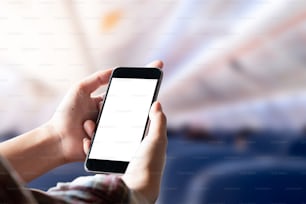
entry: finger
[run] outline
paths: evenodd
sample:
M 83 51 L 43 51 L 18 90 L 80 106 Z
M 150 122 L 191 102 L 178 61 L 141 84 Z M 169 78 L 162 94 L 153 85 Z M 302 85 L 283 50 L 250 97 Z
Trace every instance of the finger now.
M 85 154 L 87 155 L 89 152 L 90 148 L 91 140 L 87 138 L 83 138 L 83 149 Z
M 160 60 L 155 60 L 157 61 L 153 61 L 146 65 L 146 67 L 156 67 L 161 69 L 163 66 L 163 62 Z
M 106 92 L 105 94 L 105 92 L 103 93 L 98 96 L 92 97 L 92 98 L 95 102 L 98 109 L 99 111 L 101 108 L 101 106 L 103 101 L 105 97 Z
M 103 100 L 103 96 L 99 96 L 91 98 L 93 99 L 95 104 L 96 104 L 97 109 L 100 110 L 101 104 Z
M 106 70 L 97 72 L 89 76 L 81 81 L 79 85 L 82 90 L 86 93 L 89 94 L 96 90 L 97 89 L 101 86 L 107 84 L 111 75 L 113 69 L 108 69 Z
M 150 115 L 149 113 L 150 121 L 150 125 L 148 135 L 151 139 L 156 139 L 160 141 L 161 138 L 162 140 L 162 137 L 166 136 L 167 126 L 166 116 L 165 115 L 162 110 L 161 104 L 158 102 L 154 102 L 150 110 Z
M 95 122 L 91 120 L 86 120 L 83 125 L 84 129 L 87 134 L 89 138 L 93 138 L 92 137 L 94 133 L 95 127 Z
M 103 100 L 103 96 L 96 96 L 94 97 L 91 98 L 96 102 L 94 103 L 98 104 Z

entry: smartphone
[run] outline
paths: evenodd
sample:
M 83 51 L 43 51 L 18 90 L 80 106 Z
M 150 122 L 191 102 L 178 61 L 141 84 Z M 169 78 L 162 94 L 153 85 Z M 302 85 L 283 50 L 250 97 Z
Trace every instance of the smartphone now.
M 85 162 L 85 169 L 90 172 L 101 173 L 124 173 L 129 163 L 135 154 L 146 132 L 149 121 L 149 113 L 152 103 L 156 100 L 159 90 L 162 78 L 162 71 L 158 68 L 123 67 L 120 67 L 113 70 L 97 121 L 90 149 Z

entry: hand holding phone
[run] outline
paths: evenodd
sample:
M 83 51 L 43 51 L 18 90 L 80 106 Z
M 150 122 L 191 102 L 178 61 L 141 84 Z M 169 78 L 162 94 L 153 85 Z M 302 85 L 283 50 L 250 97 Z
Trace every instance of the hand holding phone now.
M 162 77 L 162 73 L 160 69 L 156 68 L 127 68 L 121 67 L 115 69 L 112 74 L 97 122 L 96 129 L 92 140 L 91 147 L 86 159 L 85 170 L 96 172 L 101 172 L 124 173 L 130 161 L 139 147 L 139 145 L 145 134 L 148 123 L 148 116 L 151 105 L 156 100 Z

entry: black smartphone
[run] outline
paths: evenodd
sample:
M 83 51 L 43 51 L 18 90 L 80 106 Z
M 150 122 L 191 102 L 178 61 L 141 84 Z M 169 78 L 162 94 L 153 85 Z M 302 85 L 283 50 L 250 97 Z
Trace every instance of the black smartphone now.
M 149 121 L 149 113 L 152 103 L 156 100 L 161 82 L 162 78 L 162 71 L 158 68 L 121 67 L 113 70 L 98 118 L 90 149 L 85 162 L 85 170 L 98 173 L 124 173 L 130 161 L 133 157 L 146 133 L 146 131 Z

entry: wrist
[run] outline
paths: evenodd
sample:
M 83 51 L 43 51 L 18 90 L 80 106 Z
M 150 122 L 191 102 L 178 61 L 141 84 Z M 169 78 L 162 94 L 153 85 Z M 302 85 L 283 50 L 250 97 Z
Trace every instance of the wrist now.
M 130 190 L 130 203 L 135 204 L 151 204 L 155 203 L 151 201 L 151 202 L 143 195 L 139 192 L 135 190 L 131 189 Z
M 83 139 L 87 136 L 84 130 L 81 122 L 76 121 L 72 124 L 61 120 L 56 119 L 52 119 L 44 125 L 49 132 L 48 136 L 52 137 L 54 142 L 53 147 L 57 149 L 56 152 L 57 157 L 61 162 L 63 164 L 80 161 L 84 161 L 86 155 L 83 149 Z
M 42 134 L 45 135 L 46 135 L 45 142 L 49 144 L 50 146 L 49 150 L 48 151 L 52 152 L 53 158 L 55 162 L 59 165 L 61 165 L 65 164 L 69 162 L 65 156 L 64 155 L 62 147 L 62 136 L 53 124 L 54 123 L 50 122 L 50 121 L 41 126 L 41 131 L 45 132 Z
M 141 170 L 141 173 L 139 174 L 140 171 L 130 172 L 127 171 L 122 177 L 122 179 L 132 192 L 132 196 L 130 196 L 139 202 L 134 202 L 136 203 L 140 203 L 151 204 L 155 203 L 159 193 L 159 188 L 156 188 L 155 185 L 156 181 L 151 178 L 153 178 L 150 174 L 148 170 Z

